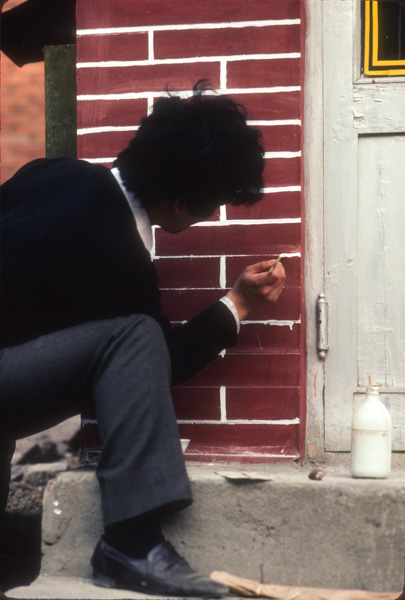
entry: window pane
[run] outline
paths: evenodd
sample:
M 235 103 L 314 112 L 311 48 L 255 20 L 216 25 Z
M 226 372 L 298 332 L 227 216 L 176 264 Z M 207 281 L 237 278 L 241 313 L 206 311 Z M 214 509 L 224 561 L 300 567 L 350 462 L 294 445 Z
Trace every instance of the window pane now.
M 405 0 L 392 1 L 380 0 L 367 0 L 362 3 L 363 65 L 363 74 L 367 76 L 392 76 L 405 74 Z

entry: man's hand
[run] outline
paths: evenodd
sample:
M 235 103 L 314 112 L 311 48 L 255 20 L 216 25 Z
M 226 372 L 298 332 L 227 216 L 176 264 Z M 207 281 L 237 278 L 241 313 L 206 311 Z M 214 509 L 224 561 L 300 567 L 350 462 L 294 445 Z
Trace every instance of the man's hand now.
M 285 280 L 285 272 L 281 262 L 276 263 L 275 259 L 267 261 L 262 261 L 253 265 L 248 266 L 239 277 L 233 287 L 227 294 L 227 295 L 234 303 L 238 313 L 240 320 L 245 319 L 249 312 L 255 309 L 263 308 L 276 301 L 279 297 L 282 291 Z M 273 272 L 269 275 L 269 268 L 275 265 Z

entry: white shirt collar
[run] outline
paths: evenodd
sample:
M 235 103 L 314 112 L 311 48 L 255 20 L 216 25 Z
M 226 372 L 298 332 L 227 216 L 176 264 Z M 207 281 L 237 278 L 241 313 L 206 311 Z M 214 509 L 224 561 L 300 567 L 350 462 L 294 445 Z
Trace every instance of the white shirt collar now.
M 143 242 L 147 250 L 151 253 L 153 246 L 153 235 L 152 228 L 149 217 L 146 211 L 139 200 L 134 193 L 128 191 L 125 187 L 121 178 L 118 168 L 114 167 L 111 172 L 120 186 L 123 193 L 126 198 L 133 213 L 138 231 Z
M 131 192 L 126 189 L 122 181 L 118 168 L 113 168 L 110 170 L 120 186 L 123 193 L 133 213 L 136 225 L 141 238 L 147 250 L 151 253 L 153 246 L 153 233 L 149 217 L 146 211 L 143 207 L 139 199 Z M 220 299 L 228 308 L 234 316 L 238 334 L 240 329 L 240 320 L 235 305 L 227 296 Z

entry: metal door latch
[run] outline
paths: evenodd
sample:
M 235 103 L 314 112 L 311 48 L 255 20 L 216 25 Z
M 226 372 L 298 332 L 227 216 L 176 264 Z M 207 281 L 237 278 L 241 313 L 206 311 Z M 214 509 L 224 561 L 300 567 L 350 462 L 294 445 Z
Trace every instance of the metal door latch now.
M 316 305 L 317 319 L 317 346 L 318 354 L 320 359 L 325 359 L 327 352 L 329 348 L 328 341 L 328 303 L 325 297 L 325 293 L 319 293 Z

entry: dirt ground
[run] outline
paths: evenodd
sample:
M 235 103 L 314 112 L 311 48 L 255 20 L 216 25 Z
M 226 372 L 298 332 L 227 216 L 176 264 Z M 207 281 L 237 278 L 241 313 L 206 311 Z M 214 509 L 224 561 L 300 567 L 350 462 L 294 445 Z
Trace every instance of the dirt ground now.
M 0 527 L 0 589 L 4 592 L 14 587 L 31 583 L 39 575 L 41 555 L 41 530 L 42 500 L 47 481 L 53 478 L 59 472 L 78 467 L 80 462 L 79 454 L 80 442 L 80 422 L 78 417 L 67 421 L 59 426 L 17 442 L 17 446 L 12 463 L 12 471 L 7 509 Z

